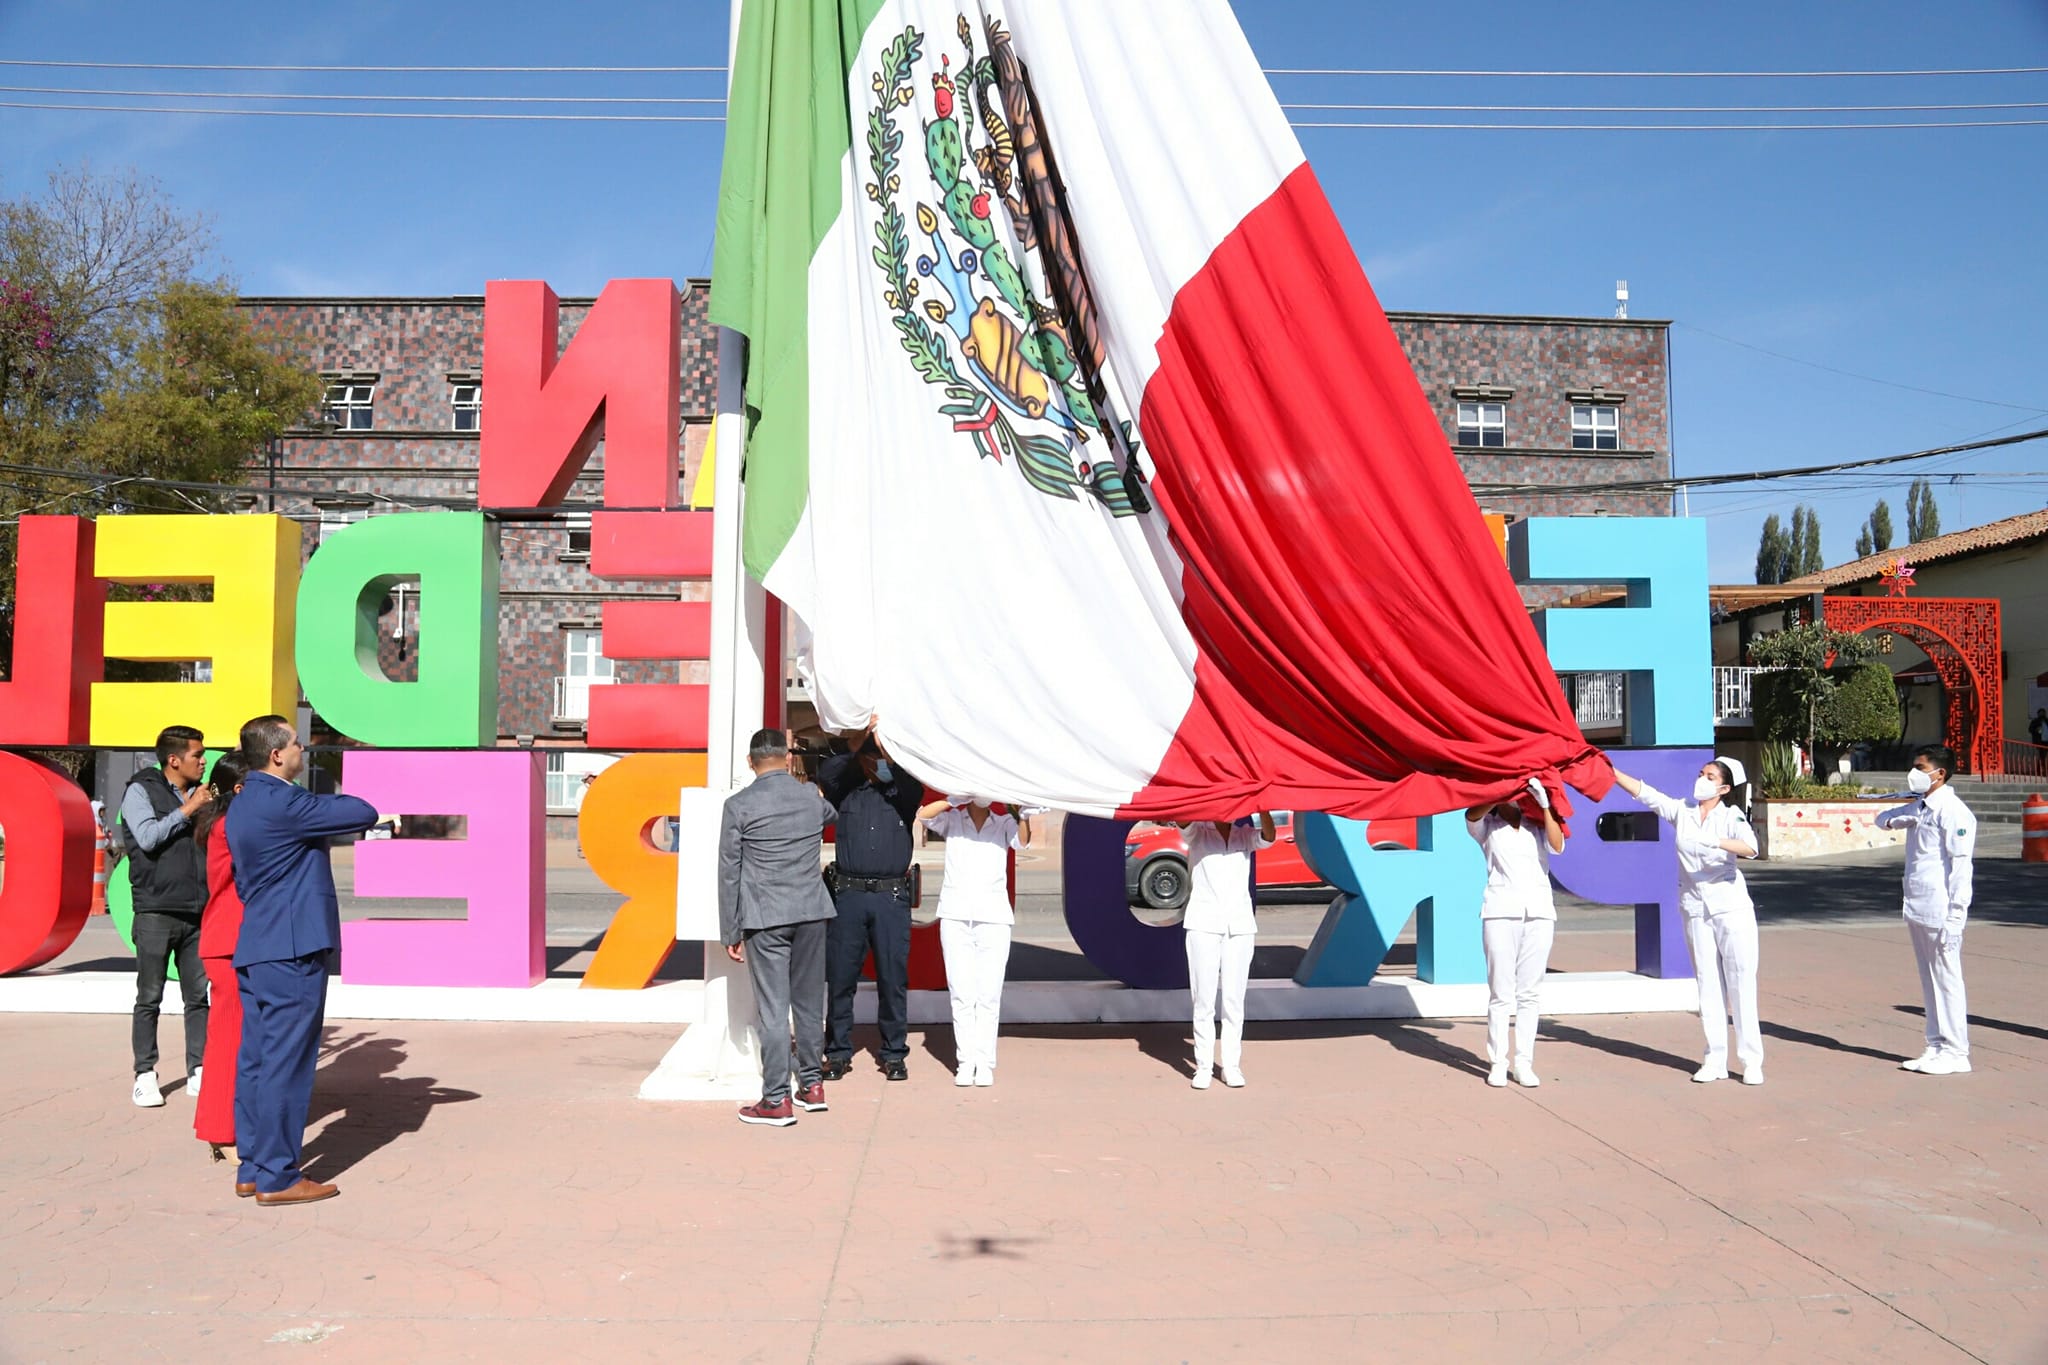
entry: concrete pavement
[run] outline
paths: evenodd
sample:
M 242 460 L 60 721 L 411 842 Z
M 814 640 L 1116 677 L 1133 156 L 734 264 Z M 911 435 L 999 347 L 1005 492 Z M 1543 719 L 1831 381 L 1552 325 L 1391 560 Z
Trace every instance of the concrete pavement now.
M 416 1023 L 330 1030 L 309 1149 L 309 1172 L 342 1183 L 341 1199 L 292 1211 L 253 1207 L 190 1135 L 188 1100 L 141 1112 L 127 1102 L 124 1018 L 0 1017 L 0 1359 L 358 1360 L 1253 1361 L 1298 1358 L 1530 1361 L 2048 1361 L 2048 1167 L 2040 1146 L 2048 1094 L 2047 940 L 2039 924 L 2048 870 L 1989 857 L 1966 955 L 1975 1027 L 1975 1074 L 1925 1079 L 1895 1069 L 1919 1047 L 1918 985 L 1880 865 L 1837 873 L 1871 911 L 1778 916 L 1762 937 L 1768 1085 L 1690 1084 L 1701 1040 L 1688 1015 L 1550 1021 L 1537 1051 L 1542 1089 L 1487 1089 L 1477 1022 L 1251 1027 L 1245 1091 L 1187 1087 L 1182 1029 L 1008 1031 L 996 1088 L 955 1090 L 948 1030 L 917 1032 L 908 1085 L 886 1085 L 868 1062 L 831 1090 L 832 1110 L 784 1131 L 742 1127 L 727 1106 L 654 1106 L 631 1095 L 673 1036 L 636 1027 Z M 1595 929 L 1561 935 L 1553 965 L 1571 971 L 1625 956 L 1627 936 Z

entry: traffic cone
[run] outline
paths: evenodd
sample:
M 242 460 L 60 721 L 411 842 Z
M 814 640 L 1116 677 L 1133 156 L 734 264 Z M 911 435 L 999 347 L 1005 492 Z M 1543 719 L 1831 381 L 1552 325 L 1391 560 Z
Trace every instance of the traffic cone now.
M 91 903 L 91 914 L 102 914 L 107 912 L 107 855 L 109 842 L 106 831 L 96 823 L 96 834 L 93 867 L 93 887 Z

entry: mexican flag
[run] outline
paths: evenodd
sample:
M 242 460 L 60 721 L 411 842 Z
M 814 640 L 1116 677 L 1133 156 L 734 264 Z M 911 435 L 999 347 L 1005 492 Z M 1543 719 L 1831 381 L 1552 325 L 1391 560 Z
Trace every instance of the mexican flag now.
M 742 0 L 718 217 L 711 319 L 746 336 L 745 565 L 794 612 L 819 715 L 830 728 L 857 728 L 875 715 L 890 752 L 933 787 L 1104 816 L 1218 818 L 1268 806 L 1362 816 L 1432 813 L 1508 794 L 1533 772 L 1602 793 L 1612 777 L 1581 736 L 1440 427 L 1233 14 L 1220 0 Z

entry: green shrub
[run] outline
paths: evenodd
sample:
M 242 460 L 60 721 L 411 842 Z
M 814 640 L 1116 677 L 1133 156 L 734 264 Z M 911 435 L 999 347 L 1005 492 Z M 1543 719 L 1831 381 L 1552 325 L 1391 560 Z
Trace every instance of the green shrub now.
M 1846 670 L 1834 670 L 1838 677 L 1838 686 L 1821 708 L 1819 738 L 1824 745 L 1847 746 L 1863 742 L 1890 742 L 1900 735 L 1899 707 L 1893 675 L 1887 667 L 1878 663 L 1868 663 Z

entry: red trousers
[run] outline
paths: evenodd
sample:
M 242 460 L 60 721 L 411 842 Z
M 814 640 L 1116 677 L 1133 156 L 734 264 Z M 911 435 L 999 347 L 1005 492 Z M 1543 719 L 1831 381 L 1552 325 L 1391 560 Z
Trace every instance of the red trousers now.
M 204 958 L 203 963 L 211 991 L 210 1015 L 201 1091 L 194 1113 L 194 1129 L 199 1140 L 224 1146 L 234 1145 L 234 1096 L 243 1014 L 236 974 L 231 958 Z

